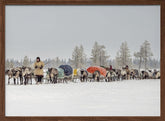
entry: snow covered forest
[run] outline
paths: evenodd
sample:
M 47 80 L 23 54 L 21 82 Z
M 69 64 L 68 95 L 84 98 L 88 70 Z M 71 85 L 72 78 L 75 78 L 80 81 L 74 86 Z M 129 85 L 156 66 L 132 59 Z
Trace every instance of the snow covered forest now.
M 126 65 L 129 65 L 130 68 L 134 68 L 139 69 L 143 68 L 144 69 L 159 69 L 160 67 L 160 59 L 154 57 L 149 41 L 145 40 L 141 45 L 139 48 L 139 50 L 135 50 L 133 55 L 130 54 L 130 51 L 128 45 L 126 41 L 120 44 L 118 52 L 116 52 L 116 56 L 113 60 L 113 58 L 111 58 L 111 53 L 106 50 L 105 46 L 97 42 L 95 42 L 91 51 L 90 57 L 87 57 L 86 52 L 85 54 L 83 45 L 77 46 L 73 49 L 73 54 L 72 52 L 71 58 L 67 59 L 60 59 L 60 57 L 56 57 L 48 58 L 44 60 L 41 60 L 45 63 L 45 67 L 44 68 L 54 67 L 58 67 L 59 65 L 66 64 L 70 65 L 74 68 L 86 68 L 90 66 L 102 66 L 106 67 L 112 64 L 113 68 L 120 68 Z M 22 60 L 10 59 L 7 58 L 6 61 L 6 69 L 23 66 L 29 67 L 33 67 L 33 63 L 35 62 L 35 58 L 31 58 L 27 56 L 25 56 Z M 36 57 L 38 56 L 40 55 L 36 55 Z

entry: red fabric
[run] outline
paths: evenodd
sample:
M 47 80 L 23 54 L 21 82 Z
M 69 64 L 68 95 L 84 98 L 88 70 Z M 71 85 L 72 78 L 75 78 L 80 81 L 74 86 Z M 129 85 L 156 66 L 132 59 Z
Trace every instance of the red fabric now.
M 99 71 L 101 75 L 106 76 L 106 69 L 103 68 L 98 66 L 92 66 L 90 67 L 86 70 L 90 73 L 94 73 L 95 71 Z

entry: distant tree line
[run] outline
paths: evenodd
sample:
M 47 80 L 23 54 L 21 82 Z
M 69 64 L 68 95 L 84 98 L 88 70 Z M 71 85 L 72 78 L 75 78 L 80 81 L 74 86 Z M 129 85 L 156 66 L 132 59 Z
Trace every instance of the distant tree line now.
M 136 52 L 135 51 L 133 56 L 131 56 L 130 51 L 128 45 L 126 41 L 122 43 L 121 44 L 121 45 L 118 52 L 117 51 L 115 59 L 111 59 L 110 56 L 110 54 L 106 51 L 106 47 L 105 46 L 100 44 L 97 42 L 95 42 L 91 51 L 91 55 L 90 58 L 87 58 L 87 56 L 84 51 L 84 47 L 82 45 L 78 46 L 75 46 L 72 53 L 72 57 L 67 60 L 61 59 L 58 57 L 57 57 L 53 59 L 46 59 L 42 61 L 45 63 L 45 68 L 53 67 L 57 67 L 63 64 L 68 64 L 72 66 L 74 68 L 86 68 L 90 66 L 102 66 L 109 67 L 109 65 L 111 65 L 115 68 L 121 68 L 127 65 L 131 68 L 136 68 L 140 70 L 141 68 L 145 69 L 154 68 L 160 68 L 160 60 L 158 59 L 152 58 L 153 54 L 151 49 L 149 41 L 145 40 L 142 44 L 139 49 L 140 50 Z M 20 61 L 12 59 L 6 59 L 6 69 L 15 67 L 24 66 L 33 67 L 33 65 L 35 61 L 35 59 L 31 60 L 29 57 L 25 56 L 23 60 Z

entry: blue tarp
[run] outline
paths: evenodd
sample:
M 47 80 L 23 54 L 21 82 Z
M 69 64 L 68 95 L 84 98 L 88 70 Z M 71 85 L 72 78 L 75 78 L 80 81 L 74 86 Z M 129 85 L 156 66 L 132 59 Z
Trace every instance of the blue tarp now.
M 71 66 L 67 65 L 60 65 L 59 68 L 62 68 L 64 70 L 64 74 L 67 76 L 71 75 L 73 72 L 73 70 Z

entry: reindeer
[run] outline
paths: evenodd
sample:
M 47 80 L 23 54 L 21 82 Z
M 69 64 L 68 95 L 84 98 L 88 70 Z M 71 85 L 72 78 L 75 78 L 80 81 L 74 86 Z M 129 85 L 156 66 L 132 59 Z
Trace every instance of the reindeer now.
M 158 71 L 154 70 L 153 74 L 153 78 L 156 79 L 160 79 L 160 71 Z
M 57 83 L 58 71 L 56 68 L 48 68 L 48 81 L 51 83 L 55 83 L 53 84 Z
M 121 72 L 122 78 L 122 80 L 125 79 L 129 80 L 130 78 L 130 71 L 128 65 L 126 65 L 126 66 L 122 68 Z
M 117 80 L 116 79 L 116 73 L 114 68 L 113 70 L 107 71 L 106 77 L 105 81 L 108 82 Z
M 161 76 L 160 71 L 157 71 L 155 78 L 158 79 L 160 79 L 160 74 Z
M 130 72 L 130 79 L 139 79 L 139 71 L 136 69 L 131 69 Z
M 6 70 L 5 74 L 9 75 L 8 76 L 8 84 L 10 84 L 10 80 L 13 76 L 13 74 L 12 69 L 7 69 L 9 70 Z
M 19 77 L 20 79 L 20 85 L 22 80 L 22 75 L 21 74 L 22 72 L 20 68 L 15 68 L 12 70 L 13 74 L 14 84 L 16 84 L 16 80 L 18 85 L 19 83 Z
M 148 72 L 144 71 L 141 71 L 141 79 L 149 79 L 149 75 Z
M 121 70 L 119 69 L 115 69 L 116 75 L 116 80 L 119 81 L 121 80 Z
M 22 67 L 22 75 L 24 78 L 24 83 L 25 85 L 29 83 L 29 81 L 31 81 L 30 84 L 32 84 L 32 79 L 33 73 L 31 68 L 29 67 Z
M 93 79 L 98 82 L 100 81 L 100 72 L 96 70 L 93 74 Z
M 121 71 L 121 78 L 122 80 L 126 79 L 127 73 L 125 68 L 123 67 Z
M 83 82 L 86 80 L 87 83 L 88 77 L 88 72 L 86 70 L 82 69 L 80 71 L 80 75 L 79 73 L 80 77 L 80 81 Z

